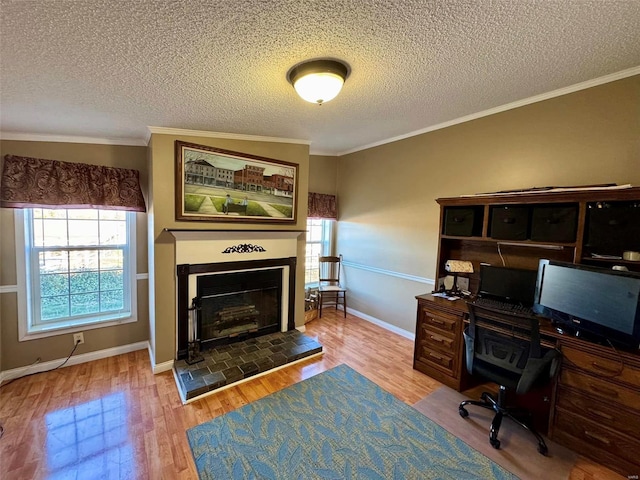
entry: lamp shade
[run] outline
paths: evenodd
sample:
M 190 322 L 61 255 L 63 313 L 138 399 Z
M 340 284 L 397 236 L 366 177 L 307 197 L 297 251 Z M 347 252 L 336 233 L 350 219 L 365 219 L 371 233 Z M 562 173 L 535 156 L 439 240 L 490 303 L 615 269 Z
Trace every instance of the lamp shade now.
M 313 61 L 304 62 L 292 68 L 287 75 L 289 81 L 294 87 L 299 96 L 310 103 L 316 103 L 320 105 L 331 100 L 337 96 L 341 89 L 348 74 L 348 66 L 342 62 L 335 60 L 311 60 Z
M 472 262 L 468 261 L 458 260 L 447 260 L 445 266 L 445 271 L 453 273 L 473 273 L 474 271 Z

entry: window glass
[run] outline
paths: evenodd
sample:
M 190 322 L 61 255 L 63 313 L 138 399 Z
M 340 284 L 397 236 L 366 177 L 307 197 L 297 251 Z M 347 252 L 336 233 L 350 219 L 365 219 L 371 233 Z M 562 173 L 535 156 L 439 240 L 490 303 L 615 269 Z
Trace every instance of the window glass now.
M 318 257 L 322 255 L 330 255 L 332 251 L 331 240 L 331 232 L 334 220 L 316 219 L 307 219 L 307 226 L 306 248 L 305 261 L 305 286 L 312 286 L 318 283 L 319 274 L 318 269 Z
M 135 303 L 135 282 L 131 279 L 135 265 L 134 246 L 130 245 L 132 230 L 135 226 L 135 214 L 122 211 L 87 209 L 46 209 L 36 208 L 24 210 L 24 227 L 25 261 L 27 298 L 27 333 L 89 324 L 133 316 L 132 307 Z

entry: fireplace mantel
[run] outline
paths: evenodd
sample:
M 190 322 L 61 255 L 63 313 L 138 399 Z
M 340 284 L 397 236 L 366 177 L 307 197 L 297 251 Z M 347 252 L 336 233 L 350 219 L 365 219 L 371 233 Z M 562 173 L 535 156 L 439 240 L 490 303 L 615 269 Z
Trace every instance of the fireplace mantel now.
M 175 265 L 186 264 L 204 264 L 222 262 L 270 259 L 297 256 L 297 239 L 304 232 L 285 230 L 168 230 L 176 240 Z

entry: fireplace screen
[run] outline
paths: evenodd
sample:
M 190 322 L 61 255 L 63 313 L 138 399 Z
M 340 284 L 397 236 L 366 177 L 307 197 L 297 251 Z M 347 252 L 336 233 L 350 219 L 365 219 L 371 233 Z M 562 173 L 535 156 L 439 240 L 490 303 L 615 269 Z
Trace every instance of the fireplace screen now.
M 265 334 L 280 330 L 282 310 L 282 269 L 269 269 L 200 276 L 197 281 L 197 303 L 199 307 L 198 320 L 198 333 L 203 345 L 222 343 L 221 340 L 253 333 Z

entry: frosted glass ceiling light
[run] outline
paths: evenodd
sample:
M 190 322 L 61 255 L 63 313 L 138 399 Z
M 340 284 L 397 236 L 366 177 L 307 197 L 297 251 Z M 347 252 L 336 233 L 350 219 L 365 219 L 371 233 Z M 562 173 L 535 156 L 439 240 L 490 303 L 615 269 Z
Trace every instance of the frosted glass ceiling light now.
M 335 60 L 312 60 L 297 65 L 290 70 L 287 75 L 287 79 L 294 87 L 299 96 L 310 103 L 316 103 L 320 105 L 333 99 L 338 95 L 349 72 L 349 68 L 345 63 Z

